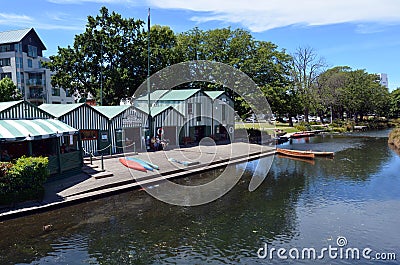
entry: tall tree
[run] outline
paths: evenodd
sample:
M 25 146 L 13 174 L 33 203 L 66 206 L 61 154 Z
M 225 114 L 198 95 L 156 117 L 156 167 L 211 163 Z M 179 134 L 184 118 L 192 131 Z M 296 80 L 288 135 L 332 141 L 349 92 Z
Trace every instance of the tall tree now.
M 22 97 L 20 93 L 15 85 L 11 79 L 7 77 L 6 77 L 0 80 L 0 102 L 11 101 L 21 99 Z
M 58 47 L 58 54 L 54 56 L 50 56 L 50 62 L 45 65 L 55 72 L 52 81 L 53 86 L 60 86 L 73 92 L 77 90 L 86 97 L 90 92 L 99 102 L 101 97 L 104 105 L 115 104 L 119 103 L 120 98 L 132 95 L 138 84 L 144 80 L 146 72 L 143 55 L 144 44 L 143 21 L 131 18 L 125 19 L 118 14 L 114 12 L 110 14 L 107 8 L 101 7 L 100 14 L 95 17 L 89 16 L 85 32 L 75 36 L 73 47 L 62 48 Z
M 314 49 L 308 47 L 300 47 L 296 50 L 292 56 L 293 59 L 292 64 L 292 72 L 291 76 L 295 87 L 301 100 L 303 107 L 306 122 L 308 122 L 308 116 L 310 111 L 315 104 L 314 97 L 316 90 L 316 82 L 318 77 L 320 73 L 322 73 L 327 64 L 326 63 L 324 58 L 318 56 Z

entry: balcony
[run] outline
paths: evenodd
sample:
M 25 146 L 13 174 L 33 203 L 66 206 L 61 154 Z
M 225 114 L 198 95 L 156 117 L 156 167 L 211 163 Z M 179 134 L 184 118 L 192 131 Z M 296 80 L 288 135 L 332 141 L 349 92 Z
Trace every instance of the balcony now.
M 33 89 L 29 89 L 29 94 L 28 98 L 31 99 L 43 99 L 44 97 L 43 89 L 39 88 L 40 89 L 35 88 Z
M 44 80 L 40 79 L 30 79 L 26 80 L 26 85 L 31 86 L 45 86 L 45 84 Z

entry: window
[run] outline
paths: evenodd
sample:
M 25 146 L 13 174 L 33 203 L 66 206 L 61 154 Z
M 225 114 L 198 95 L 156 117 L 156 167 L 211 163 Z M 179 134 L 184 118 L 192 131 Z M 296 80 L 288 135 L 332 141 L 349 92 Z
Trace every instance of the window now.
M 39 61 L 38 59 L 38 68 L 42 68 L 41 63 L 40 59 Z
M 28 56 L 31 57 L 36 58 L 37 56 L 37 47 L 30 45 L 28 45 Z
M 221 110 L 222 114 L 222 121 L 226 121 L 226 106 L 224 103 L 222 106 L 222 112 Z
M 0 79 L 6 78 L 7 77 L 11 79 L 12 77 L 11 73 L 1 73 L 0 75 Z
M 21 57 L 16 57 L 16 67 L 19 68 L 23 68 L 23 58 Z
M 196 103 L 196 119 L 197 121 L 201 121 L 201 103 Z
M 193 114 L 193 103 L 188 103 L 188 114 Z
M 60 96 L 60 89 L 58 88 L 53 88 L 52 91 L 52 96 Z
M 27 62 L 28 60 L 28 67 L 31 68 L 32 68 L 32 59 L 28 59 Z
M 3 58 L 1 59 L 0 60 L 0 67 L 5 66 L 10 66 L 11 64 L 10 58 Z
M 15 51 L 20 53 L 21 51 L 22 53 L 22 43 L 18 43 L 14 45 L 14 47 Z
M 4 45 L 0 45 L 0 52 L 5 52 L 12 51 L 11 46 L 10 44 L 6 44 Z
M 94 140 L 98 139 L 98 130 L 80 130 L 81 140 Z

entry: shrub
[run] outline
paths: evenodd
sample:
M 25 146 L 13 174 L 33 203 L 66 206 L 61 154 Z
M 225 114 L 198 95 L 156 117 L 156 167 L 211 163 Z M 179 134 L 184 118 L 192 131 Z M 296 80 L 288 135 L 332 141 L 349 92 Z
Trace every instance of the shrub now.
M 391 144 L 392 144 L 396 147 L 400 149 L 400 129 L 398 128 L 394 129 L 393 129 L 389 135 L 388 143 Z
M 43 185 L 47 179 L 49 174 L 48 167 L 48 157 L 26 157 L 24 156 L 16 160 L 15 164 L 7 163 L 2 163 L 0 166 L 1 173 L 0 184 L 0 204 L 8 204 L 12 202 L 18 202 L 35 199 L 40 199 L 44 194 L 44 189 Z

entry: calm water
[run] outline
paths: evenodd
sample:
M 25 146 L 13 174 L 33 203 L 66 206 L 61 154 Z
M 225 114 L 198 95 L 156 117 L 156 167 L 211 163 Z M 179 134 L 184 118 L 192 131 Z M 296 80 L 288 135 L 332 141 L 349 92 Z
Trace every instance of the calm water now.
M 337 247 L 337 236 L 344 236 L 347 240 L 347 247 L 372 250 L 370 257 L 378 253 L 396 253 L 397 261 L 379 261 L 378 264 L 400 264 L 400 157 L 387 146 L 386 132 L 348 136 L 320 136 L 286 143 L 284 148 L 336 151 L 335 159 L 317 158 L 314 164 L 280 158 L 275 159 L 267 178 L 259 188 L 252 192 L 247 191 L 257 160 L 247 164 L 246 174 L 230 192 L 215 202 L 197 207 L 182 207 L 172 206 L 153 199 L 143 191 L 134 191 L 54 211 L 0 223 L 0 264 L 217 264 L 367 264 L 376 264 L 378 261 L 356 260 L 342 258 L 330 259 L 327 253 L 322 260 L 281 260 L 274 253 L 273 258 L 259 259 L 256 251 L 267 243 L 268 249 L 279 248 L 292 249 L 314 248 L 318 251 L 329 246 Z M 204 179 L 219 173 L 215 171 L 195 177 Z M 53 230 L 44 232 L 42 226 L 53 224 Z

